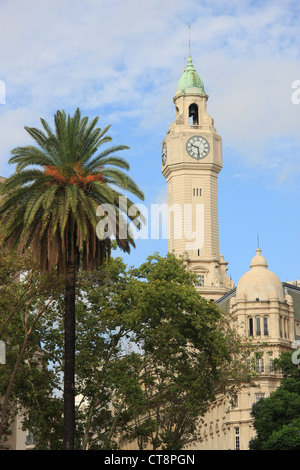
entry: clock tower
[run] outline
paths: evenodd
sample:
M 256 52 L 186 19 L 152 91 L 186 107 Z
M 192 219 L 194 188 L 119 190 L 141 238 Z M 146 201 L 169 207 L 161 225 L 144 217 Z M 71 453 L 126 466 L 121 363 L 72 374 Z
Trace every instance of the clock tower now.
M 178 83 L 177 89 L 174 100 L 176 114 L 174 122 L 170 126 L 161 148 L 161 163 L 162 173 L 167 183 L 167 198 L 169 214 L 169 252 L 184 256 L 188 269 L 193 271 L 197 276 L 196 288 L 207 300 L 217 300 L 234 286 L 227 275 L 227 263 L 219 252 L 218 207 L 217 177 L 222 167 L 222 141 L 215 128 L 213 119 L 207 114 L 206 108 L 208 97 L 204 89 L 203 82 L 193 66 L 189 45 L 189 55 L 186 68 Z

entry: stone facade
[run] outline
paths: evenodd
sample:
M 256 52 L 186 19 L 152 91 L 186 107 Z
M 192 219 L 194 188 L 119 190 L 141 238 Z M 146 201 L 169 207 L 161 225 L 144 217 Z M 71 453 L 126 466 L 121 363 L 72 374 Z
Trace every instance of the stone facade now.
M 198 277 L 197 289 L 207 299 L 215 301 L 231 289 L 233 285 L 227 274 L 227 263 L 219 252 L 218 201 L 218 190 L 217 183 L 218 175 L 222 167 L 222 140 L 216 131 L 213 120 L 207 113 L 206 107 L 208 98 L 204 90 L 203 83 L 193 67 L 190 55 L 187 67 L 179 82 L 174 99 L 175 109 L 175 120 L 170 126 L 167 134 L 162 144 L 162 158 L 161 169 L 167 184 L 167 200 L 169 211 L 169 251 L 185 257 L 187 268 L 193 271 Z
M 290 284 L 282 283 L 276 275 L 267 269 L 267 263 L 259 248 L 256 255 L 251 262 L 251 268 L 240 280 L 236 288 L 231 291 L 217 302 L 221 308 L 230 313 L 240 334 L 246 337 L 251 337 L 260 354 L 256 361 L 257 378 L 255 380 L 255 386 L 243 388 L 239 394 L 236 402 L 233 407 L 225 397 L 219 397 L 204 418 L 204 422 L 199 425 L 199 441 L 193 448 L 205 450 L 236 450 L 247 450 L 249 446 L 249 441 L 255 435 L 250 414 L 253 403 L 261 398 L 269 396 L 280 384 L 282 377 L 280 373 L 274 371 L 273 366 L 274 359 L 279 357 L 282 352 L 290 350 L 296 345 L 299 338 L 296 328 L 299 322 L 300 310 L 296 308 L 300 300 L 300 289 Z
M 243 388 L 233 407 L 227 397 L 219 396 L 203 419 L 199 420 L 199 440 L 190 448 L 206 450 L 248 449 L 250 439 L 255 436 L 250 413 L 253 403 L 263 397 L 268 397 L 280 384 L 282 376 L 273 370 L 273 360 L 279 357 L 282 352 L 293 348 L 300 337 L 300 288 L 294 283 L 282 283 L 276 275 L 268 269 L 267 262 L 258 248 L 250 264 L 250 270 L 245 273 L 235 288 L 227 275 L 227 263 L 219 252 L 218 201 L 217 179 L 222 166 L 222 141 L 215 128 L 213 119 L 207 114 L 206 108 L 208 97 L 205 92 L 203 83 L 193 66 L 190 54 L 187 67 L 179 81 L 174 100 L 176 115 L 162 144 L 162 158 L 161 169 L 167 184 L 168 207 L 180 208 L 180 215 L 188 206 L 190 227 L 184 227 L 185 219 L 178 217 L 173 209 L 169 219 L 169 251 L 185 257 L 187 269 L 192 270 L 197 276 L 196 288 L 206 299 L 217 302 L 221 309 L 230 314 L 239 332 L 243 336 L 252 338 L 261 355 L 256 362 L 257 379 L 256 386 Z M 191 234 L 195 236 L 191 244 Z

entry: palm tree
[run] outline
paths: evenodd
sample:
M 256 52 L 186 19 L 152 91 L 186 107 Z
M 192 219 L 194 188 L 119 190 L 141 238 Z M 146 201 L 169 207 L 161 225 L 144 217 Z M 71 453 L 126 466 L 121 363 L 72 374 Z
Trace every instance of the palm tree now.
M 129 232 L 127 237 L 120 236 L 120 228 L 128 227 L 130 218 L 122 213 L 119 201 L 123 190 L 143 199 L 143 193 L 124 170 L 129 170 L 129 164 L 124 160 L 114 154 L 129 147 L 118 146 L 102 149 L 103 144 L 110 142 L 112 138 L 107 135 L 109 125 L 105 129 L 97 128 L 98 116 L 89 122 L 88 117 L 82 117 L 78 108 L 73 117 L 60 110 L 54 115 L 55 133 L 45 120 L 41 119 L 43 131 L 35 128 L 24 127 L 38 145 L 14 148 L 9 163 L 16 164 L 15 173 L 2 183 L 0 191 L 1 198 L 0 207 L 1 230 L 6 244 L 10 249 L 22 252 L 30 248 L 40 267 L 42 272 L 49 272 L 55 269 L 65 277 L 65 359 L 64 384 L 64 449 L 69 450 L 74 449 L 75 435 L 75 300 L 76 272 L 80 266 L 86 270 L 91 270 L 102 264 L 110 255 L 110 237 L 104 235 L 100 239 L 96 229 L 98 223 L 97 208 L 102 205 L 115 207 L 117 224 L 113 228 L 115 238 L 122 250 L 129 252 L 134 242 Z M 129 207 L 133 203 L 126 197 L 127 203 Z

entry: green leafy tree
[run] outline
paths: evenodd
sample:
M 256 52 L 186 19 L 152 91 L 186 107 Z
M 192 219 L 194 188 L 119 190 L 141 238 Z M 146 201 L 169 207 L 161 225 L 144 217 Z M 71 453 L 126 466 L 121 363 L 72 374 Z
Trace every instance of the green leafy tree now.
M 274 361 L 276 369 L 282 370 L 283 378 L 281 384 L 269 397 L 263 398 L 253 405 L 252 414 L 254 421 L 254 427 L 256 431 L 256 436 L 250 443 L 250 450 L 300 450 L 300 371 L 297 365 L 293 364 L 290 351 L 282 354 L 280 359 Z
M 127 191 L 142 199 L 143 194 L 134 182 L 123 170 L 129 170 L 128 162 L 114 155 L 117 151 L 124 150 L 126 146 L 115 146 L 101 151 L 104 144 L 112 140 L 107 134 L 109 126 L 103 129 L 97 128 L 98 117 L 89 122 L 87 117 L 82 117 L 78 108 L 73 117 L 60 110 L 54 116 L 55 128 L 54 132 L 45 120 L 41 119 L 43 130 L 24 127 L 38 146 L 18 147 L 12 151 L 11 164 L 16 164 L 16 172 L 1 185 L 1 197 L 0 209 L 1 229 L 6 246 L 21 253 L 31 247 L 33 255 L 38 262 L 42 271 L 51 272 L 55 267 L 65 278 L 65 297 L 64 326 L 65 330 L 64 375 L 64 449 L 74 448 L 75 416 L 74 386 L 75 368 L 75 299 L 76 273 L 79 266 L 87 270 L 94 269 L 103 262 L 110 252 L 110 240 L 104 230 L 100 235 L 95 232 L 98 224 L 97 207 L 105 205 L 115 208 L 116 224 L 109 225 L 119 245 L 124 251 L 129 251 L 134 242 L 127 231 L 124 237 L 124 225 L 127 229 L 127 221 L 121 218 L 120 191 Z M 127 207 L 132 201 L 126 200 Z
M 205 301 L 194 289 L 194 276 L 187 271 L 183 262 L 171 254 L 164 257 L 153 255 L 139 268 L 127 268 L 119 257 L 91 272 L 79 271 L 76 300 L 76 421 L 77 426 L 76 449 L 113 449 L 122 448 L 130 441 L 135 441 L 140 450 L 150 445 L 153 449 L 161 448 L 176 450 L 197 438 L 197 420 L 207 409 L 218 392 L 233 394 L 247 379 L 247 366 L 242 341 L 228 325 L 227 320 L 214 303 Z M 26 409 L 25 426 L 36 435 L 36 449 L 60 449 L 61 416 L 59 379 L 63 370 L 64 303 L 62 295 L 56 297 L 36 325 L 35 334 L 42 347 L 39 354 L 44 365 L 48 360 L 48 370 L 56 379 L 57 394 L 46 394 L 46 383 L 49 379 L 49 390 L 54 391 L 49 378 L 36 368 L 31 381 L 26 374 L 17 384 L 19 400 Z M 24 383 L 25 395 L 22 391 L 22 379 Z
M 197 419 L 205 412 L 218 392 L 233 394 L 249 379 L 243 341 L 228 325 L 227 320 L 214 304 L 203 299 L 194 288 L 194 276 L 186 270 L 183 261 L 170 254 L 164 258 L 154 254 L 138 269 L 127 269 L 120 259 L 112 260 L 110 264 L 92 273 L 82 273 L 80 280 L 80 296 L 77 303 L 77 322 L 76 391 L 81 400 L 78 406 L 78 415 L 81 419 L 77 444 L 85 449 L 108 449 L 122 447 L 128 441 L 136 440 L 141 450 L 147 443 L 154 448 L 179 449 L 196 438 Z M 48 343 L 46 336 L 53 333 L 46 329 L 42 341 Z
M 135 278 L 140 280 L 138 285 L 137 296 L 133 303 L 132 308 L 136 318 L 135 340 L 142 352 L 140 356 L 139 377 L 144 399 L 139 408 L 133 408 L 134 419 L 133 424 L 128 426 L 128 434 L 147 443 L 147 438 L 154 449 L 160 447 L 167 449 L 177 450 L 197 438 L 197 424 L 199 417 L 203 416 L 218 393 L 227 393 L 233 397 L 244 383 L 252 378 L 247 369 L 245 343 L 229 325 L 228 320 L 214 303 L 207 301 L 197 293 L 194 286 L 195 278 L 193 274 L 186 270 L 185 263 L 170 253 L 164 258 L 158 255 L 151 256 L 139 269 L 133 271 Z M 129 393 L 124 399 L 130 402 L 131 398 Z
M 42 383 L 46 383 L 44 390 L 48 395 L 52 388 L 49 381 L 52 373 L 47 369 L 47 361 L 42 362 L 41 350 L 36 331 L 38 321 L 52 301 L 57 291 L 61 287 L 59 278 L 50 276 L 42 277 L 29 252 L 24 255 L 11 255 L 6 248 L 0 242 L 0 339 L 6 343 L 6 364 L 0 367 L 0 387 L 1 405 L 0 438 L 3 446 L 10 432 L 10 425 L 16 415 L 21 412 L 23 399 L 31 389 L 33 385 L 38 386 L 39 396 L 42 392 Z M 38 367 L 39 386 L 34 380 L 30 380 L 36 373 Z M 55 376 L 51 376 L 52 384 Z

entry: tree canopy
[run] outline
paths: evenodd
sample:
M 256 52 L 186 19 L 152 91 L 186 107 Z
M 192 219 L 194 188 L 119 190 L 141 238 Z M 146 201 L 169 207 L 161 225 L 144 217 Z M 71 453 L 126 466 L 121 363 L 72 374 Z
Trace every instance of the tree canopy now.
M 128 268 L 119 257 L 91 272 L 79 271 L 76 307 L 76 449 L 103 449 L 124 448 L 130 442 L 134 441 L 139 449 L 151 448 L 180 449 L 197 438 L 197 424 L 219 391 L 233 396 L 249 377 L 244 343 L 230 326 L 228 320 L 215 304 L 202 298 L 194 288 L 194 276 L 186 270 L 184 262 L 169 253 L 165 258 L 156 254 L 147 259 L 139 268 Z M 24 424 L 36 437 L 37 449 L 60 449 L 62 444 L 58 437 L 62 424 L 61 408 L 62 392 L 59 380 L 63 369 L 63 296 L 58 295 L 37 323 L 35 331 L 40 346 L 38 356 L 52 374 L 48 377 L 44 374 L 39 380 L 37 368 L 35 383 L 44 382 L 40 395 L 37 386 L 33 393 L 22 393 L 22 381 L 27 380 L 25 374 L 18 379 L 15 390 L 27 412 Z M 55 378 L 56 391 L 54 395 L 53 382 L 49 382 L 49 394 L 42 392 L 47 390 L 46 381 Z
M 300 450 L 300 371 L 297 365 L 293 364 L 291 352 L 286 352 L 278 359 L 274 363 L 277 370 L 281 370 L 283 374 L 283 378 L 280 385 L 269 397 L 263 398 L 253 405 L 252 414 L 254 421 L 254 425 L 257 435 L 250 443 L 250 450 Z
M 98 117 L 90 121 L 87 116 L 83 117 L 77 108 L 73 116 L 67 115 L 65 111 L 57 111 L 54 117 L 54 131 L 45 120 L 41 119 L 43 130 L 29 127 L 25 128 L 36 144 L 14 148 L 9 163 L 17 165 L 15 172 L 0 185 L 0 207 L 1 233 L 6 247 L 13 251 L 24 253 L 30 248 L 42 272 L 51 273 L 54 269 L 65 276 L 65 301 L 64 318 L 65 322 L 64 387 L 64 437 L 66 449 L 74 449 L 75 427 L 75 362 L 75 298 L 76 276 L 79 266 L 85 270 L 94 269 L 110 256 L 111 237 L 114 236 L 122 251 L 129 251 L 134 242 L 127 227 L 127 220 L 132 218 L 126 210 L 130 202 L 126 197 L 125 217 L 123 206 L 125 201 L 120 202 L 124 190 L 142 199 L 143 193 L 125 171 L 129 170 L 129 164 L 114 153 L 129 148 L 125 146 L 115 146 L 103 149 L 103 145 L 112 141 L 107 132 L 110 126 L 103 129 L 97 127 Z M 98 230 L 99 212 L 101 217 L 108 212 L 109 218 L 106 229 Z M 107 206 L 113 209 L 107 211 Z M 141 223 L 141 215 L 138 219 Z

